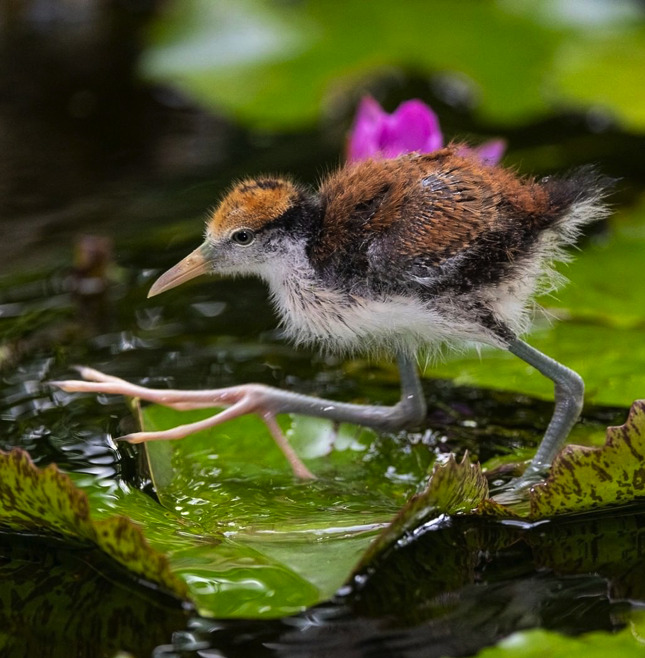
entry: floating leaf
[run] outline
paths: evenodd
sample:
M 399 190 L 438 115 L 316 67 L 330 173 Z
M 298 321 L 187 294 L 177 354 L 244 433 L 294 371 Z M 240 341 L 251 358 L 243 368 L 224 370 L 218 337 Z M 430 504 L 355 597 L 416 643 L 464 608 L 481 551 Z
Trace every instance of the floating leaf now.
M 310 418 L 279 418 L 295 446 L 319 479 L 305 483 L 294 478 L 286 461 L 258 417 L 251 415 L 176 442 L 153 442 L 145 445 L 159 500 L 168 508 L 179 512 L 185 520 L 199 527 L 204 536 L 217 537 L 219 541 L 168 554 L 187 581 L 201 610 L 220 616 L 279 616 L 296 612 L 330 597 L 344 583 L 367 546 L 425 479 L 434 454 L 424 445 L 403 445 L 390 437 L 379 437 L 370 430 L 344 424 L 335 430 L 331 422 Z M 181 412 L 153 405 L 145 408 L 142 414 L 145 429 L 155 430 L 201 419 L 217 410 Z
M 601 448 L 567 445 L 556 458 L 546 481 L 532 487 L 530 499 L 531 517 L 536 519 L 567 513 L 579 512 L 619 504 L 624 504 L 645 496 L 645 400 L 639 400 L 633 404 L 626 423 L 619 427 L 608 428 L 606 444 Z
M 36 540 L 32 534 L 24 538 L 3 534 L 0 541 L 0 656 L 115 656 L 118 650 L 126 650 L 137 656 L 150 656 L 156 646 L 168 641 L 174 631 L 185 626 L 190 612 L 175 598 L 160 596 L 159 591 L 133 585 L 120 568 L 115 572 L 109 557 L 97 550 L 67 550 L 63 543 L 46 539 Z
M 422 493 L 412 496 L 392 521 L 366 551 L 356 569 L 360 570 L 373 560 L 375 556 L 429 519 L 443 514 L 450 515 L 474 511 L 488 497 L 488 484 L 481 471 L 479 464 L 472 464 L 467 453 L 459 464 L 451 454 L 445 463 L 436 465 L 426 488 Z
M 145 539 L 140 527 L 125 517 L 113 517 L 97 521 L 91 518 L 89 502 L 86 494 L 75 486 L 71 479 L 54 465 L 50 465 L 44 469 L 37 468 L 25 451 L 17 448 L 8 453 L 0 452 L 0 525 L 15 531 L 23 531 L 61 536 L 85 544 L 95 544 L 120 564 L 139 576 L 151 582 L 157 583 L 180 598 L 187 598 L 188 592 L 185 583 L 173 574 L 164 555 L 151 548 Z

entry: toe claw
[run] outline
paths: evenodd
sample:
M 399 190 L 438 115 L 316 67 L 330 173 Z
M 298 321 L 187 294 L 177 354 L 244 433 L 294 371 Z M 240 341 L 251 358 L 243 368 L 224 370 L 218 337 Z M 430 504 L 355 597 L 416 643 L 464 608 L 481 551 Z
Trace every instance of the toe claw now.
M 75 365 L 71 367 L 78 372 L 82 378 L 88 381 L 99 382 L 117 382 L 124 381 L 119 378 L 114 376 L 108 375 L 96 369 L 87 366 Z
M 128 434 L 114 438 L 114 442 L 120 442 L 132 444 L 137 444 L 142 442 L 142 439 L 137 439 L 136 434 Z

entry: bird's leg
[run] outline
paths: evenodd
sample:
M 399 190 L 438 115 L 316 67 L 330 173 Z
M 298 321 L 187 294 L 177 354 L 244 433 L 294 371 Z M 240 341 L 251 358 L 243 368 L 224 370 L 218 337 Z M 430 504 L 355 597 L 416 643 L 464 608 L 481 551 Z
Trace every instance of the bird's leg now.
M 392 407 L 376 405 L 362 405 L 332 401 L 256 384 L 241 385 L 220 389 L 192 391 L 153 389 L 132 384 L 126 381 L 89 368 L 80 368 L 79 372 L 84 379 L 53 382 L 58 387 L 69 392 L 89 392 L 126 395 L 181 410 L 225 406 L 225 410 L 209 418 L 159 432 L 138 432 L 121 438 L 132 443 L 166 439 L 179 439 L 249 413 L 257 413 L 267 425 L 274 439 L 289 461 L 296 475 L 300 477 L 312 477 L 287 442 L 275 420 L 277 413 L 293 413 L 358 424 L 384 431 L 392 431 L 420 424 L 425 417 L 426 407 L 422 389 L 414 361 L 410 357 L 401 355 L 398 360 L 401 377 L 401 400 Z
M 528 485 L 537 480 L 551 464 L 579 416 L 583 406 L 584 382 L 578 374 L 519 339 L 515 338 L 508 346 L 509 351 L 528 363 L 554 382 L 555 388 L 555 409 L 544 436 L 533 459 L 520 480 L 520 486 L 524 483 Z

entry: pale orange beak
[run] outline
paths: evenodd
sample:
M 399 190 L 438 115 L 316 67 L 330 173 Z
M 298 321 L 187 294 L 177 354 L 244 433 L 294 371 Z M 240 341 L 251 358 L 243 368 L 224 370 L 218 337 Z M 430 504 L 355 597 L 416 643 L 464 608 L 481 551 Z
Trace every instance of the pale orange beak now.
M 202 247 L 199 247 L 174 266 L 159 277 L 152 286 L 148 294 L 148 298 L 155 296 L 179 285 L 200 275 L 208 273 L 211 271 L 209 266 L 203 254 Z

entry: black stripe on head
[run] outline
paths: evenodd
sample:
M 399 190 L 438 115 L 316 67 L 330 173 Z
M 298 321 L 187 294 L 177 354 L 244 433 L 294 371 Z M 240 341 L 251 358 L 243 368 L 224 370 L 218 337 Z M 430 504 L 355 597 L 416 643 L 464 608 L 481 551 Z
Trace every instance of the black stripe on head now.
M 284 213 L 267 223 L 264 229 L 287 231 L 295 236 L 305 237 L 309 241 L 312 237 L 318 233 L 322 219 L 322 209 L 320 203 L 314 196 L 302 191 L 299 191 L 291 206 Z
M 255 181 L 255 186 L 261 189 L 276 189 L 284 186 L 284 182 L 273 179 L 263 179 Z

